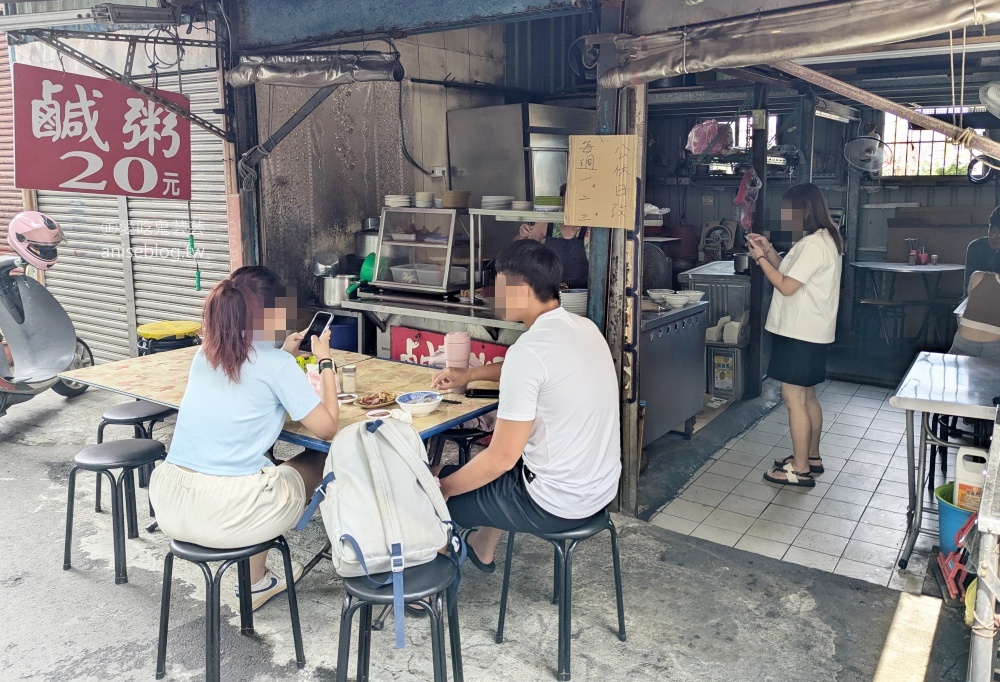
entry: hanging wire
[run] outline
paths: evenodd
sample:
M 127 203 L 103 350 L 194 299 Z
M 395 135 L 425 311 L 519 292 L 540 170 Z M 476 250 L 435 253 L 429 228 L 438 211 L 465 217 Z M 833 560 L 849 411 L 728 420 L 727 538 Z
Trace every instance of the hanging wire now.
M 194 287 L 195 291 L 202 291 L 200 265 L 197 259 L 194 233 L 192 200 L 188 198 L 187 203 L 188 235 L 188 253 L 194 262 L 195 272 L 195 278 Z M 184 94 L 182 71 L 182 62 L 184 51 L 180 44 L 180 38 L 175 32 L 173 35 L 176 43 L 177 57 L 175 64 L 178 84 L 178 94 Z M 193 172 L 191 178 L 192 192 L 193 190 Z

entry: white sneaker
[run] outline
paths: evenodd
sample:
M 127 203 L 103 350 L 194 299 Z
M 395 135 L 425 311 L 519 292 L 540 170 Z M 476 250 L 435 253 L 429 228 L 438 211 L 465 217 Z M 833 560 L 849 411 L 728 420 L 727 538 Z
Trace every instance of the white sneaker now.
M 286 591 L 287 585 L 283 575 L 276 574 L 269 566 L 266 571 L 264 578 L 260 581 L 261 587 L 252 587 L 252 610 L 256 611 L 274 597 Z M 292 561 L 293 573 L 293 582 L 297 584 L 303 573 L 304 567 L 300 562 Z M 239 590 L 237 586 L 236 594 L 239 599 Z

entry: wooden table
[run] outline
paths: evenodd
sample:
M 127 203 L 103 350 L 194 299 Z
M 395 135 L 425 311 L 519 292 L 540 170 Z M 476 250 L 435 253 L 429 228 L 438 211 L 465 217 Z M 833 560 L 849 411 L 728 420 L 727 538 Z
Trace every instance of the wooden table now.
M 68 380 L 178 409 L 186 389 L 192 360 L 199 347 L 191 347 L 63 372 L 59 376 Z M 332 355 L 337 367 L 352 364 L 357 367 L 358 395 L 382 390 L 398 393 L 429 389 L 434 370 L 426 367 L 389 361 L 344 351 L 333 351 Z M 413 423 L 424 440 L 497 408 L 496 399 L 470 399 L 462 395 L 447 395 L 446 400 L 455 400 L 458 404 L 443 404 L 432 414 L 413 418 Z M 328 449 L 329 443 L 314 436 L 299 423 L 287 420 L 279 439 L 322 451 Z M 340 407 L 339 429 L 364 420 L 367 409 L 349 403 Z M 495 384 L 482 384 L 487 388 L 496 388 Z

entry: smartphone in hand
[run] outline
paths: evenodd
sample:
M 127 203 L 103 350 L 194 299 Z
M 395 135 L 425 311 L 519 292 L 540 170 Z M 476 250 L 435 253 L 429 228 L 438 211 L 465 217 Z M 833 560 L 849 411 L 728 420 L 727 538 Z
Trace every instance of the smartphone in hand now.
M 333 322 L 333 316 L 330 312 L 320 311 L 314 315 L 307 331 L 299 346 L 299 351 L 308 353 L 311 352 L 312 337 L 321 335 Z

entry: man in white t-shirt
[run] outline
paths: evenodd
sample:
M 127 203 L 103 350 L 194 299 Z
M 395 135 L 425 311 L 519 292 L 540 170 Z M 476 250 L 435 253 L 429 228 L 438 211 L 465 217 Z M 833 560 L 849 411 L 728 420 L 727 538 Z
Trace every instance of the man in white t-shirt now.
M 447 369 L 435 376 L 434 386 L 444 388 L 480 381 L 500 381 L 500 397 L 495 430 L 489 447 L 461 468 L 447 467 L 441 471 L 441 488 L 455 522 L 465 529 L 472 563 L 488 574 L 495 570 L 494 551 L 504 531 L 539 533 L 566 531 L 580 525 L 606 507 L 616 495 L 620 472 L 619 388 L 610 352 L 602 334 L 590 320 L 561 309 L 558 296 L 562 272 L 558 256 L 539 242 L 524 240 L 511 243 L 497 258 L 497 307 L 505 319 L 522 322 L 528 329 L 508 351 L 505 362 L 466 370 Z

